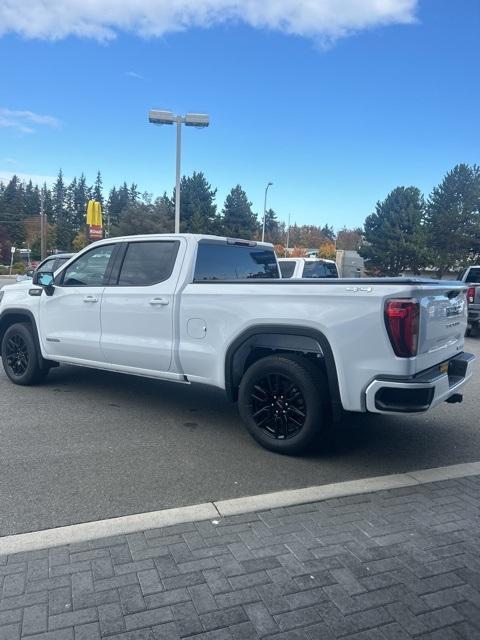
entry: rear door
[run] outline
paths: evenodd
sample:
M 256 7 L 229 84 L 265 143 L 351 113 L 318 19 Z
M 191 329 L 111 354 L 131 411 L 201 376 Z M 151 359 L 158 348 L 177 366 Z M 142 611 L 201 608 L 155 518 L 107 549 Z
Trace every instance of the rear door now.
M 124 367 L 160 372 L 169 370 L 172 358 L 174 323 L 174 299 L 180 267 L 185 251 L 185 243 L 182 239 L 160 240 L 155 239 L 125 243 L 111 277 L 109 285 L 104 292 L 101 309 L 101 321 L 102 327 L 101 348 L 106 362 Z

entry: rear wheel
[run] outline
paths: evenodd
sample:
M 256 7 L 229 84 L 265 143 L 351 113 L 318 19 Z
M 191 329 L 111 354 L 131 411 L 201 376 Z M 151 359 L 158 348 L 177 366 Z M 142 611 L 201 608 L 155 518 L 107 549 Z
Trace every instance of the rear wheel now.
M 320 437 L 327 425 L 327 394 L 326 377 L 318 367 L 304 357 L 293 355 L 267 356 L 251 365 L 244 375 L 240 385 L 238 403 L 240 414 L 253 438 L 266 448 L 279 453 L 294 454 L 308 451 Z
M 16 384 L 21 385 L 32 385 L 37 383 L 44 379 L 48 372 L 48 365 L 41 366 L 39 360 L 35 343 L 30 325 L 26 323 L 17 323 L 9 327 L 6 331 L 3 338 L 1 346 L 1 353 L 4 370 L 11 381 Z

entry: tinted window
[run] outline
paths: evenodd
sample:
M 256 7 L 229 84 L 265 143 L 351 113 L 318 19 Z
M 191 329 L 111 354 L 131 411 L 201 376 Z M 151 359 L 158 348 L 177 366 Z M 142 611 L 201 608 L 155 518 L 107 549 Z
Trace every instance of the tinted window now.
M 55 258 L 50 258 L 46 260 L 37 268 L 37 272 L 42 273 L 51 273 L 55 270 L 54 269 Z
M 313 261 L 315 262 L 305 262 L 303 273 L 303 278 L 337 278 L 338 276 L 336 265 L 335 264 Z
M 99 246 L 84 254 L 79 258 L 64 271 L 62 280 L 63 286 L 103 286 L 105 283 L 105 276 L 109 262 L 113 252 L 115 244 Z
M 169 241 L 155 242 L 137 242 L 129 244 L 122 266 L 118 282 L 119 285 L 128 286 L 147 286 L 162 282 L 169 278 L 172 272 L 178 250 L 179 243 L 175 241 Z
M 198 250 L 194 281 L 219 281 L 258 278 L 280 278 L 275 255 L 273 249 L 266 249 L 262 247 L 242 246 L 200 242 L 198 246 Z
M 283 278 L 290 278 L 293 276 L 296 264 L 295 261 L 290 261 L 286 262 L 279 262 L 280 271 Z
M 55 271 L 68 261 L 71 258 L 69 257 L 60 257 L 62 258 L 57 258 L 55 261 L 54 271 Z
M 480 268 L 472 268 L 468 273 L 466 280 L 467 283 L 478 284 L 480 284 Z

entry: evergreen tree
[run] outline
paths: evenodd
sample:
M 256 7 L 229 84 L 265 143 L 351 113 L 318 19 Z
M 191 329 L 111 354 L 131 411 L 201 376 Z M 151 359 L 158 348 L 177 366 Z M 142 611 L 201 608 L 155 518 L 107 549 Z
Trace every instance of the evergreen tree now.
M 459 164 L 447 173 L 441 184 L 434 188 L 428 202 L 427 213 L 427 226 L 428 242 L 432 257 L 432 262 L 438 269 L 439 278 L 449 270 L 456 269 L 468 260 L 477 250 L 480 234 L 480 167 L 475 165 Z
M 23 184 L 15 174 L 5 187 L 0 202 L 0 219 L 8 234 L 11 244 L 18 247 L 24 243 L 26 236 L 23 221 L 26 217 L 25 206 L 25 192 Z
M 270 242 L 274 244 L 279 244 L 283 242 L 285 234 L 284 229 L 284 225 L 281 225 L 274 210 L 270 208 L 266 211 L 265 216 L 265 241 Z M 259 233 L 261 234 L 261 230 Z M 262 224 L 263 226 L 263 219 Z
M 41 189 L 41 197 L 43 200 L 43 211 L 49 223 L 53 223 L 53 203 L 51 190 L 47 186 L 45 182 Z
M 67 191 L 63 176 L 62 170 L 60 169 L 52 191 L 52 201 L 53 221 L 56 223 L 65 220 L 66 214 L 66 201 Z
M 98 171 L 93 189 L 92 196 L 95 201 L 100 202 L 103 208 L 104 203 L 103 190 L 103 182 L 100 170 Z
M 140 199 L 140 193 L 138 189 L 138 185 L 137 184 L 132 182 L 131 186 L 128 190 L 128 199 L 129 203 L 135 203 L 139 201 Z
M 219 221 L 216 209 L 215 198 L 217 190 L 212 188 L 202 172 L 194 172 L 191 176 L 183 177 L 181 183 L 181 208 L 180 217 L 181 225 L 180 227 L 182 232 L 215 234 L 219 228 Z
M 252 203 L 249 201 L 245 192 L 240 185 L 235 185 L 227 196 L 223 207 L 221 223 L 222 227 L 222 233 L 227 236 L 237 238 L 253 239 L 258 230 L 258 221 L 256 216 L 251 209 Z
M 40 192 L 37 184 L 35 187 L 30 179 L 25 188 L 25 192 L 24 196 L 25 200 L 25 216 L 28 217 L 38 216 L 40 211 Z
M 407 269 L 411 269 L 416 274 L 427 263 L 427 257 L 425 247 L 425 231 L 424 227 L 425 205 L 423 196 L 417 187 L 398 187 L 389 194 L 383 202 L 378 202 L 376 206 L 376 212 L 368 216 L 365 222 L 365 234 L 366 244 L 360 250 L 361 255 L 370 261 L 368 265 L 385 275 L 395 276 Z

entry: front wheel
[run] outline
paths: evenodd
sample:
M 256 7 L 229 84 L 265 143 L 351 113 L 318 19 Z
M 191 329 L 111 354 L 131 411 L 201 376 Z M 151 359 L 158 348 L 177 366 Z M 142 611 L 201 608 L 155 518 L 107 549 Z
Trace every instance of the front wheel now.
M 3 338 L 1 346 L 1 353 L 4 370 L 11 381 L 16 384 L 21 385 L 32 385 L 41 381 L 48 374 L 48 367 L 40 365 L 36 347 L 29 323 L 17 323 L 9 327 L 6 331 Z
M 266 448 L 279 453 L 296 454 L 306 451 L 311 448 L 327 425 L 327 389 L 326 378 L 321 369 L 304 357 L 293 355 L 266 356 L 251 365 L 245 373 L 240 385 L 238 402 L 239 412 L 253 438 Z

